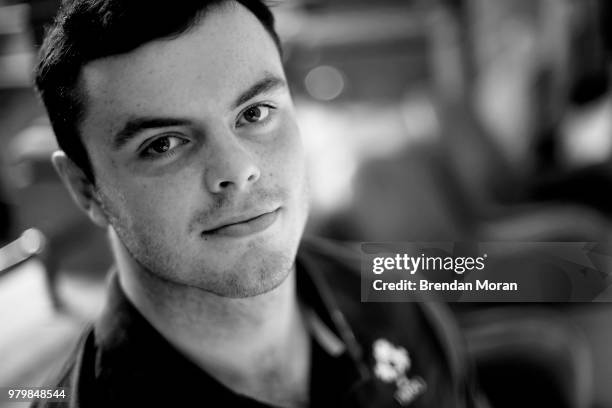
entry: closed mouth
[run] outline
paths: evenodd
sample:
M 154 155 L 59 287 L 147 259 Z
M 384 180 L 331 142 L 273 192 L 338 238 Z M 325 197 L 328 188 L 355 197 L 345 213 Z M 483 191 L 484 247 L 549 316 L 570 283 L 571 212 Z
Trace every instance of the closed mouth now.
M 254 216 L 239 216 L 225 221 L 219 226 L 203 231 L 201 235 L 219 235 L 238 236 L 247 235 L 261 231 L 273 224 L 277 217 L 280 211 L 280 207 L 272 211 L 260 213 Z

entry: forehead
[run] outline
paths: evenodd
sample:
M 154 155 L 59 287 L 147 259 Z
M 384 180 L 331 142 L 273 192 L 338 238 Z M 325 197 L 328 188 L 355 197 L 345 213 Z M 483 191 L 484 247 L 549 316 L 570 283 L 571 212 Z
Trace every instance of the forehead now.
M 204 17 L 190 30 L 175 38 L 152 41 L 128 53 L 93 61 L 84 67 L 81 82 L 86 98 L 86 112 L 82 130 L 86 136 L 88 128 L 111 130 L 106 128 L 130 116 L 139 115 L 176 115 L 187 116 L 191 113 L 213 110 L 229 102 L 239 92 L 267 73 L 284 77 L 280 56 L 272 38 L 255 16 L 242 5 L 231 1 L 207 11 Z

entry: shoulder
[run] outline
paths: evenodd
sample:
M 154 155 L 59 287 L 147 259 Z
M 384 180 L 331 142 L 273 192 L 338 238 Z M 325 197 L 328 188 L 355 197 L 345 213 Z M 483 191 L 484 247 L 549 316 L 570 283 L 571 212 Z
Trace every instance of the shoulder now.
M 344 308 L 346 313 L 359 310 L 359 306 L 356 302 L 360 301 L 360 265 L 359 244 L 355 243 L 335 241 L 322 238 L 308 237 L 302 240 L 297 257 L 298 268 L 307 271 L 307 275 L 315 282 L 319 291 L 329 295 Z
M 342 243 L 321 239 L 308 238 L 303 241 L 299 257 L 314 276 L 324 281 L 337 306 L 353 329 L 358 340 L 364 347 L 368 347 L 381 337 L 390 339 L 415 351 L 417 355 L 430 355 L 430 362 L 437 360 L 437 367 L 449 374 L 455 384 L 465 383 L 472 374 L 464 339 L 452 314 L 445 303 L 423 298 L 410 297 L 398 302 L 361 302 L 361 253 L 359 243 Z
M 92 407 L 91 390 L 86 389 L 93 384 L 92 378 L 95 365 L 95 337 L 92 327 L 87 327 L 71 352 L 59 370 L 52 374 L 44 384 L 53 387 L 66 389 L 66 399 L 62 402 L 38 400 L 33 402 L 30 408 L 52 408 L 56 407 L 75 408 L 79 408 Z
M 300 267 L 307 269 L 313 279 L 325 282 L 325 286 L 330 286 L 331 289 L 340 290 L 343 288 L 353 292 L 358 293 L 359 289 L 360 275 L 360 262 L 359 243 L 335 241 L 322 238 L 310 237 L 302 239 L 297 257 L 297 262 Z
M 361 258 L 360 243 L 333 241 L 321 238 L 308 237 L 304 239 L 301 245 L 298 260 L 308 269 L 310 274 L 324 281 L 338 301 L 338 295 L 348 291 L 350 296 L 342 296 L 340 305 L 347 309 L 343 312 L 353 312 L 362 314 L 365 309 L 374 308 L 396 317 L 405 314 L 408 309 L 418 310 L 440 335 L 456 337 L 455 322 L 446 304 L 430 298 L 416 297 L 407 297 L 401 302 L 361 302 Z
M 316 237 L 304 237 L 301 243 L 298 256 L 309 258 L 320 263 L 344 267 L 349 271 L 358 274 L 360 262 L 359 247 L 360 244 L 356 242 L 347 242 L 337 241 Z

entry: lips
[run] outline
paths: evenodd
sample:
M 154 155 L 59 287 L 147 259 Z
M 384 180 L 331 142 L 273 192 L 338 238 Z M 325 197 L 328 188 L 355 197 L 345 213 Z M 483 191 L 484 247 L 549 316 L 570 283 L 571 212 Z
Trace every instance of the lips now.
M 208 236 L 220 236 L 239 237 L 254 234 L 263 231 L 272 225 L 278 217 L 280 211 L 280 207 L 272 211 L 266 212 L 258 212 L 253 215 L 242 215 L 230 218 L 221 222 L 219 226 L 203 231 L 201 235 Z

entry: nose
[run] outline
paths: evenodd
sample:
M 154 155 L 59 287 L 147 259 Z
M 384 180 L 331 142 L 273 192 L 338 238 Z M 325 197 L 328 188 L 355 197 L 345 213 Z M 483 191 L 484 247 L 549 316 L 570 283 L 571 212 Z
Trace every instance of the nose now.
M 205 169 L 205 183 L 208 190 L 212 193 L 218 194 L 232 189 L 240 191 L 257 182 L 262 172 L 254 159 L 254 154 L 248 150 L 244 143 L 228 131 L 209 143 Z

